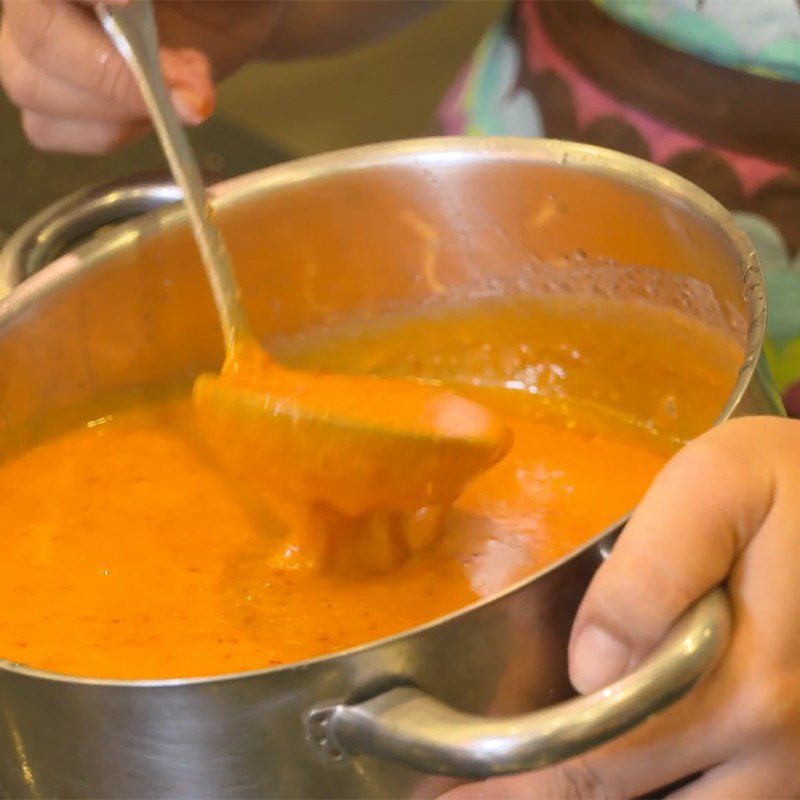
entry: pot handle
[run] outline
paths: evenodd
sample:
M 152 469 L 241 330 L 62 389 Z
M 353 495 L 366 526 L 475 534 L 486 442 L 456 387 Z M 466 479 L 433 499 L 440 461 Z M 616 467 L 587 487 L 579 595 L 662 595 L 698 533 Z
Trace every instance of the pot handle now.
M 538 711 L 506 718 L 490 718 L 461 712 L 442 703 L 418 689 L 406 686 L 392 689 L 361 703 L 339 705 L 312 711 L 307 720 L 309 739 L 330 759 L 339 760 L 348 755 L 366 754 L 407 765 L 423 772 L 476 779 L 542 768 L 585 752 L 625 732 L 684 696 L 713 664 L 726 645 L 730 634 L 730 613 L 726 595 L 718 587 L 702 598 L 678 621 L 658 648 L 633 672 L 600 691 Z
M 106 225 L 119 223 L 159 207 L 179 201 L 183 195 L 175 184 L 161 175 L 143 175 L 138 177 L 83 188 L 47 207 L 20 227 L 7 241 L 0 252 L 0 283 L 11 289 L 64 253 L 75 243 Z

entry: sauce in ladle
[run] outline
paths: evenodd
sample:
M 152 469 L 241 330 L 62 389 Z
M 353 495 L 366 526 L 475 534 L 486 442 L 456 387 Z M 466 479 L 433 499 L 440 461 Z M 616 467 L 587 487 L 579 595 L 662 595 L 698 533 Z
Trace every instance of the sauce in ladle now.
M 406 511 L 452 503 L 470 480 L 506 455 L 511 443 L 511 432 L 497 415 L 475 402 L 438 387 L 390 378 L 323 373 L 288 369 L 274 362 L 255 341 L 245 341 L 230 355 L 220 376 L 204 375 L 195 381 L 194 400 L 205 439 L 232 469 L 246 463 L 256 477 L 304 503 L 319 504 L 354 519 L 373 512 Z

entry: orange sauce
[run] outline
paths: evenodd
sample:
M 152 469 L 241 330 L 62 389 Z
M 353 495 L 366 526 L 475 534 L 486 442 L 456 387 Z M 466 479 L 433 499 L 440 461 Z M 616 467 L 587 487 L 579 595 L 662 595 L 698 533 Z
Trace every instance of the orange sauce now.
M 448 518 L 443 535 L 387 574 L 354 574 L 292 566 L 280 551 L 292 540 L 286 521 L 263 495 L 218 466 L 198 437 L 189 395 L 107 411 L 103 417 L 50 435 L 0 463 L 3 556 L 0 565 L 0 657 L 61 673 L 117 678 L 163 678 L 208 675 L 269 667 L 330 653 L 414 627 L 497 592 L 573 550 L 631 508 L 687 429 L 706 426 L 720 409 L 735 375 L 738 353 L 723 336 L 691 328 L 694 351 L 662 345 L 662 332 L 671 326 L 661 312 L 633 309 L 626 323 L 581 312 L 579 326 L 572 308 L 554 312 L 531 306 L 526 313 L 549 313 L 549 326 L 535 319 L 520 329 L 519 309 L 483 304 L 471 310 L 387 320 L 283 344 L 283 358 L 296 365 L 340 366 L 354 371 L 437 377 L 496 410 L 514 432 L 514 445 L 508 456 L 469 486 Z M 590 385 L 591 363 L 598 362 L 595 386 L 618 389 L 613 358 L 632 319 L 640 329 L 624 358 L 649 379 L 629 408 L 586 390 L 579 402 L 555 384 Z M 541 382 L 543 349 L 564 355 L 563 364 L 548 356 L 548 375 L 564 375 L 547 387 Z M 510 346 L 515 354 L 514 364 L 501 364 Z M 648 370 L 659 370 L 660 396 Z M 674 409 L 693 408 L 694 423 Z M 653 362 L 671 352 L 669 366 Z M 476 376 L 491 388 L 468 385 Z M 707 379 L 697 386 L 698 369 Z
M 201 375 L 194 383 L 195 412 L 202 435 L 222 464 L 232 471 L 255 475 L 275 492 L 305 505 L 322 505 L 348 518 L 360 518 L 376 510 L 410 510 L 453 502 L 469 482 L 505 455 L 510 445 L 510 432 L 499 417 L 485 407 L 442 388 L 406 380 L 361 375 L 327 374 L 320 371 L 288 369 L 273 360 L 256 341 L 243 339 L 229 356 L 220 375 Z

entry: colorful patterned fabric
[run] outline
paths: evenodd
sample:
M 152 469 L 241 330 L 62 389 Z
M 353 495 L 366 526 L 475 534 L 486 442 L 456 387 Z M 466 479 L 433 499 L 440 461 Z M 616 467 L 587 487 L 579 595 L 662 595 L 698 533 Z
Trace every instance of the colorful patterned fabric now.
M 518 0 L 506 19 L 486 34 L 473 59 L 447 95 L 439 113 L 444 132 L 489 135 L 542 136 L 582 141 L 626 152 L 658 163 L 698 184 L 728 207 L 753 241 L 767 277 L 770 306 L 766 352 L 772 371 L 790 411 L 800 416 L 800 111 L 800 26 L 800 2 L 785 0 L 597 0 L 597 5 L 586 2 L 541 2 Z M 741 98 L 756 97 L 763 118 L 753 121 Z M 699 110 L 704 99 L 720 108 L 725 125 Z M 687 91 L 675 92 L 673 75 L 683 75 Z M 792 113 L 782 117 L 788 99 L 796 98 Z M 765 72 L 793 80 L 763 77 Z M 726 66 L 711 65 L 697 56 Z
M 636 29 L 662 43 L 715 63 L 776 78 L 800 81 L 800 8 L 796 0 L 594 0 L 603 11 L 620 22 Z

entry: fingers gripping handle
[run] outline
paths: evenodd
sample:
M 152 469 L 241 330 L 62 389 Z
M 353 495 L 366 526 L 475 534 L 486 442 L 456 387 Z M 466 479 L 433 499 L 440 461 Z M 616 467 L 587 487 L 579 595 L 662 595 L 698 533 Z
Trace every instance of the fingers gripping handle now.
M 331 759 L 363 754 L 404 764 L 420 771 L 469 778 L 480 778 L 542 768 L 575 756 L 620 735 L 683 697 L 711 667 L 726 645 L 730 634 L 730 614 L 726 595 L 717 588 L 701 599 L 682 617 L 652 655 L 633 672 L 603 690 L 555 706 L 514 717 L 490 718 L 463 713 L 447 706 L 414 687 L 396 688 L 364 702 L 319 709 L 308 715 L 308 738 Z

